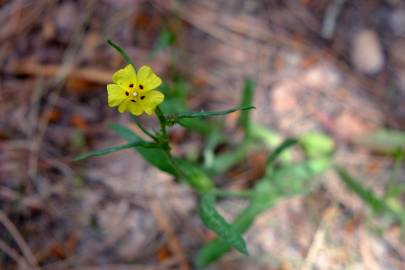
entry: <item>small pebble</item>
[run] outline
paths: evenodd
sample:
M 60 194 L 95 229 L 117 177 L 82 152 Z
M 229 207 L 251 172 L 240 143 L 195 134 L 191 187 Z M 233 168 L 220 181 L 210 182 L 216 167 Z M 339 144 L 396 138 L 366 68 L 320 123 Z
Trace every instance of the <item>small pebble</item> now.
M 370 75 L 373 75 L 377 73 L 382 70 L 385 61 L 383 52 L 381 44 L 378 36 L 376 32 L 372 30 L 363 30 L 355 36 L 353 40 L 352 55 L 352 61 L 356 69 L 363 73 Z

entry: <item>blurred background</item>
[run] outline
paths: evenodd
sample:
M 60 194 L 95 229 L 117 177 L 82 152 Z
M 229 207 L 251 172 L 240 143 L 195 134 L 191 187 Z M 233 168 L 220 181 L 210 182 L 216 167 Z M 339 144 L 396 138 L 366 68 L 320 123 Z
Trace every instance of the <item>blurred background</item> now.
M 106 44 L 109 38 L 125 49 L 137 65 L 150 65 L 166 84 L 179 90 L 191 110 L 223 110 L 239 103 L 245 78 L 256 80 L 253 119 L 281 137 L 295 136 L 311 131 L 324 132 L 333 139 L 336 146 L 335 159 L 367 187 L 382 196 L 388 187 L 396 192 L 396 203 L 404 204 L 403 134 L 405 123 L 405 3 L 401 0 L 346 1 L 342 0 L 262 0 L 252 1 L 230 0 L 189 1 L 171 0 L 104 0 L 100 1 L 0 0 L 0 269 L 46 269 L 195 269 L 192 262 L 197 250 L 213 236 L 199 221 L 196 214 L 196 196 L 191 190 L 149 165 L 130 150 L 80 162 L 72 161 L 77 154 L 123 142 L 107 128 L 109 123 L 121 123 L 137 131 L 128 114 L 121 114 L 106 105 L 106 84 L 110 82 L 112 73 L 125 65 L 121 56 Z M 372 214 L 369 207 L 343 185 L 332 172 L 323 175 L 319 187 L 307 195 L 284 200 L 258 218 L 246 236 L 250 257 L 231 252 L 208 269 L 405 269 L 405 247 L 399 224 Z M 240 165 L 226 173 L 224 186 L 250 187 L 263 173 L 267 153 L 255 151 Z M 169 130 L 174 154 L 197 159 L 202 150 L 203 137 L 175 125 Z M 245 202 L 233 200 L 218 203 L 224 217 L 232 217 Z M 378 142 L 360 139 L 379 130 L 398 130 L 395 137 L 383 137 Z M 233 131 L 237 121 L 237 113 L 224 117 L 225 129 Z M 385 148 L 394 140 L 402 142 L 401 151 L 388 154 Z M 142 115 L 141 120 L 149 127 L 156 127 L 156 119 Z

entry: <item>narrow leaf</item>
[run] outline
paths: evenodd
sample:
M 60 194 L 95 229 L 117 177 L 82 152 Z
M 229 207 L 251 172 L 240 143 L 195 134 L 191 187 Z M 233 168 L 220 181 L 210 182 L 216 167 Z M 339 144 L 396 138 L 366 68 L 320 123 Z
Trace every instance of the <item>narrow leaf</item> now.
M 224 115 L 240 110 L 248 110 L 255 109 L 255 107 L 253 106 L 247 106 L 243 107 L 237 107 L 226 110 L 220 111 L 199 112 L 181 112 L 172 114 L 167 116 L 168 120 L 169 121 L 174 124 L 175 123 L 177 123 L 180 119 L 191 118 L 202 118 L 216 116 L 220 116 Z
M 267 162 L 267 166 L 268 170 L 272 170 L 274 164 L 276 160 L 284 151 L 298 143 L 297 139 L 293 138 L 289 138 L 285 140 L 272 152 L 272 154 L 268 157 Z
M 241 107 L 245 107 L 252 106 L 253 95 L 256 82 L 252 79 L 249 78 L 245 80 L 241 103 L 240 105 Z M 244 110 L 241 112 L 240 119 L 240 123 L 243 128 L 248 135 L 250 131 L 250 110 Z
M 176 159 L 172 160 L 178 168 L 182 173 L 177 176 L 185 181 L 189 186 L 193 188 L 199 192 L 207 192 L 213 189 L 214 185 L 212 179 L 200 168 L 196 165 L 186 160 L 182 159 Z
M 127 63 L 132 65 L 134 69 L 136 68 L 132 60 L 124 50 L 118 45 L 112 41 L 111 40 L 107 40 L 107 43 L 121 54 L 121 55 L 125 60 Z
M 130 148 L 137 147 L 151 148 L 155 148 L 159 147 L 159 145 L 152 143 L 145 142 L 139 141 L 135 141 L 137 142 L 128 143 L 123 145 L 115 146 L 110 147 L 86 153 L 80 155 L 75 158 L 76 161 L 83 160 L 92 157 L 100 156 L 108 154 L 114 152 Z
M 258 190 L 262 193 L 258 196 L 254 197 L 253 202 L 241 212 L 235 220 L 232 226 L 236 230 L 241 234 L 245 233 L 249 229 L 253 223 L 256 217 L 266 210 L 274 205 L 277 199 L 273 192 L 266 188 L 263 188 L 263 185 L 256 186 Z M 195 265 L 199 268 L 203 268 L 216 261 L 222 257 L 226 253 L 230 250 L 230 245 L 224 240 L 220 238 L 215 238 L 217 239 L 212 240 L 199 250 L 195 260 Z M 261 183 L 269 186 L 269 182 L 261 180 Z M 263 200 L 267 201 L 263 204 Z
M 207 192 L 213 188 L 213 181 L 205 173 L 205 172 L 195 165 L 183 159 L 170 159 L 166 151 L 160 148 L 144 148 L 135 146 L 135 150 L 146 160 L 151 164 L 161 170 L 181 179 L 191 187 L 199 192 Z M 120 136 L 128 141 L 142 140 L 140 137 L 129 129 L 120 125 L 114 124 L 109 127 Z
M 380 214 L 389 214 L 397 220 L 404 226 L 405 224 L 405 208 L 401 205 L 400 201 L 396 200 L 392 198 L 390 199 L 384 200 L 379 197 L 370 189 L 363 186 L 361 182 L 351 176 L 345 169 L 340 167 L 335 167 L 336 171 L 340 177 L 347 187 L 355 193 L 366 203 L 372 208 L 375 213 Z
M 303 164 L 293 164 L 293 167 L 286 167 L 270 181 L 267 176 L 258 181 L 254 188 L 254 195 L 250 204 L 244 211 L 241 212 L 235 220 L 232 226 L 241 234 L 245 233 L 253 223 L 256 217 L 266 210 L 274 206 L 277 201 L 287 195 L 293 195 L 298 193 L 296 190 L 308 185 L 307 181 L 317 174 L 321 173 L 330 167 L 330 162 L 326 160 L 321 160 L 319 161 L 309 161 Z M 201 248 L 196 257 L 195 263 L 198 268 L 203 268 L 222 257 L 224 254 L 230 250 L 229 244 L 221 238 L 217 238 L 207 243 L 203 248 Z M 288 171 L 294 171 L 292 175 L 288 175 Z M 292 191 L 289 186 L 295 187 Z M 295 176 L 299 178 L 291 178 L 291 176 Z M 283 176 L 287 177 L 285 182 Z
M 307 193 L 311 191 L 315 186 L 319 182 L 314 181 L 314 177 L 319 175 L 330 169 L 331 165 L 331 160 L 328 158 L 321 159 L 316 159 L 296 164 L 290 164 L 283 166 L 270 174 L 267 172 L 267 176 L 273 187 L 276 189 L 280 196 L 286 197 L 296 195 L 302 195 Z
M 172 163 L 164 150 L 160 148 L 146 148 L 138 146 L 135 146 L 136 151 L 146 160 L 151 164 L 156 167 L 163 171 L 173 175 L 177 176 L 176 169 L 174 168 Z M 129 142 L 138 141 L 144 141 L 140 137 L 129 129 L 121 125 L 114 124 L 109 127 L 115 132 L 115 133 Z
M 355 142 L 363 146 L 371 149 L 377 151 L 390 154 L 395 153 L 399 149 L 403 151 L 405 150 L 405 132 L 397 130 L 384 130 L 384 129 L 373 133 L 354 138 L 354 142 Z
M 151 53 L 151 57 L 157 56 L 156 55 L 156 54 L 165 49 L 173 45 L 176 40 L 176 36 L 174 32 L 170 31 L 170 29 L 166 28 L 165 28 L 160 32 L 158 40 L 154 47 L 153 51 Z
M 325 157 L 330 156 L 333 152 L 335 146 L 334 142 L 331 137 L 330 137 L 325 134 L 313 132 L 312 133 L 308 133 L 304 135 L 299 138 L 299 143 L 305 152 L 306 156 L 312 158 Z
M 336 167 L 336 171 L 341 179 L 347 187 L 355 193 L 377 213 L 381 213 L 381 211 L 387 208 L 385 202 L 377 197 L 372 190 L 365 187 L 357 180 L 350 176 L 350 174 L 344 169 L 340 167 Z
M 245 242 L 240 234 L 219 214 L 215 208 L 215 197 L 213 193 L 205 193 L 201 199 L 199 210 L 199 214 L 202 220 L 207 227 L 217 233 L 219 237 L 225 241 L 228 244 L 243 254 L 248 255 Z
M 212 166 L 207 169 L 211 176 L 212 175 L 216 175 L 225 171 L 236 164 L 244 159 L 251 148 L 251 146 L 250 148 L 251 143 L 248 139 L 246 141 L 240 144 L 235 150 L 228 153 L 225 153 L 214 158 L 213 163 L 212 161 Z

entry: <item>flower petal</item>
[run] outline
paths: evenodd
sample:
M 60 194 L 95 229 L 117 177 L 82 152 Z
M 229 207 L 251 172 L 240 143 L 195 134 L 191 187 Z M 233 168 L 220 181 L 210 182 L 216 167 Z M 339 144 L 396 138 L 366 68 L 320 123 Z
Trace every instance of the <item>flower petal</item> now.
M 141 115 L 143 113 L 143 109 L 141 105 L 137 102 L 130 102 L 128 105 L 128 110 L 133 114 L 137 116 Z
M 154 110 L 155 110 L 156 106 L 163 102 L 164 98 L 164 96 L 161 92 L 154 90 L 143 94 L 143 96 L 141 96 L 139 100 L 142 107 L 145 112 L 150 115 L 153 114 Z M 141 98 L 144 97 L 143 99 Z
M 128 107 L 130 101 L 126 100 L 124 101 L 119 105 L 118 110 L 121 114 L 122 113 L 126 111 Z
M 126 99 L 125 90 L 125 89 L 120 86 L 116 84 L 109 84 L 107 85 L 108 99 L 108 104 L 110 107 L 114 107 L 119 105 Z
M 161 80 L 153 71 L 149 66 L 142 66 L 138 71 L 137 76 L 138 74 L 138 83 L 143 86 L 144 90 L 145 91 L 149 91 L 154 89 L 160 86 L 162 82 Z
M 113 74 L 112 78 L 113 82 L 117 84 L 122 86 L 127 87 L 131 84 L 136 84 L 137 80 L 136 74 L 134 69 L 132 65 L 128 64 L 130 65 L 128 65 L 122 69 L 120 69 L 116 72 Z

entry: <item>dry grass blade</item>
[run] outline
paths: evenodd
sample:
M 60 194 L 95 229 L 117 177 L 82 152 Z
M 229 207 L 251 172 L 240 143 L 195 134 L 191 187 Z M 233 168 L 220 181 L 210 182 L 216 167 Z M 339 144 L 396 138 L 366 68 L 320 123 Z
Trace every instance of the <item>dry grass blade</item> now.
M 170 222 L 168 216 L 164 212 L 161 207 L 159 202 L 155 199 L 150 199 L 149 203 L 151 210 L 155 217 L 159 226 L 166 236 L 168 240 L 170 249 L 177 258 L 179 262 L 179 270 L 190 270 L 185 253 L 180 243 Z
M 0 238 L 0 251 L 7 255 L 11 258 L 19 265 L 24 269 L 30 269 L 29 263 L 13 249 L 2 240 Z
M 24 255 L 26 259 L 34 269 L 39 269 L 37 260 L 36 259 L 30 248 L 16 227 L 4 213 L 4 212 L 0 210 L 0 222 L 7 230 L 11 235 L 21 250 Z
M 336 219 L 339 213 L 339 209 L 333 206 L 326 209 L 323 214 L 321 222 L 315 234 L 312 242 L 309 248 L 305 259 L 303 265 L 300 269 L 303 270 L 308 270 L 312 269 L 318 256 L 318 254 L 323 248 L 325 243 L 325 239 L 328 228 Z
M 60 65 L 46 64 L 41 64 L 36 62 L 30 61 L 20 60 L 9 63 L 7 67 L 7 71 L 14 74 L 23 75 L 28 75 L 44 77 L 53 77 L 57 75 L 60 69 Z M 71 79 L 80 79 L 95 83 L 104 84 L 110 82 L 112 72 L 95 68 L 88 67 L 86 68 L 70 69 L 66 76 Z

